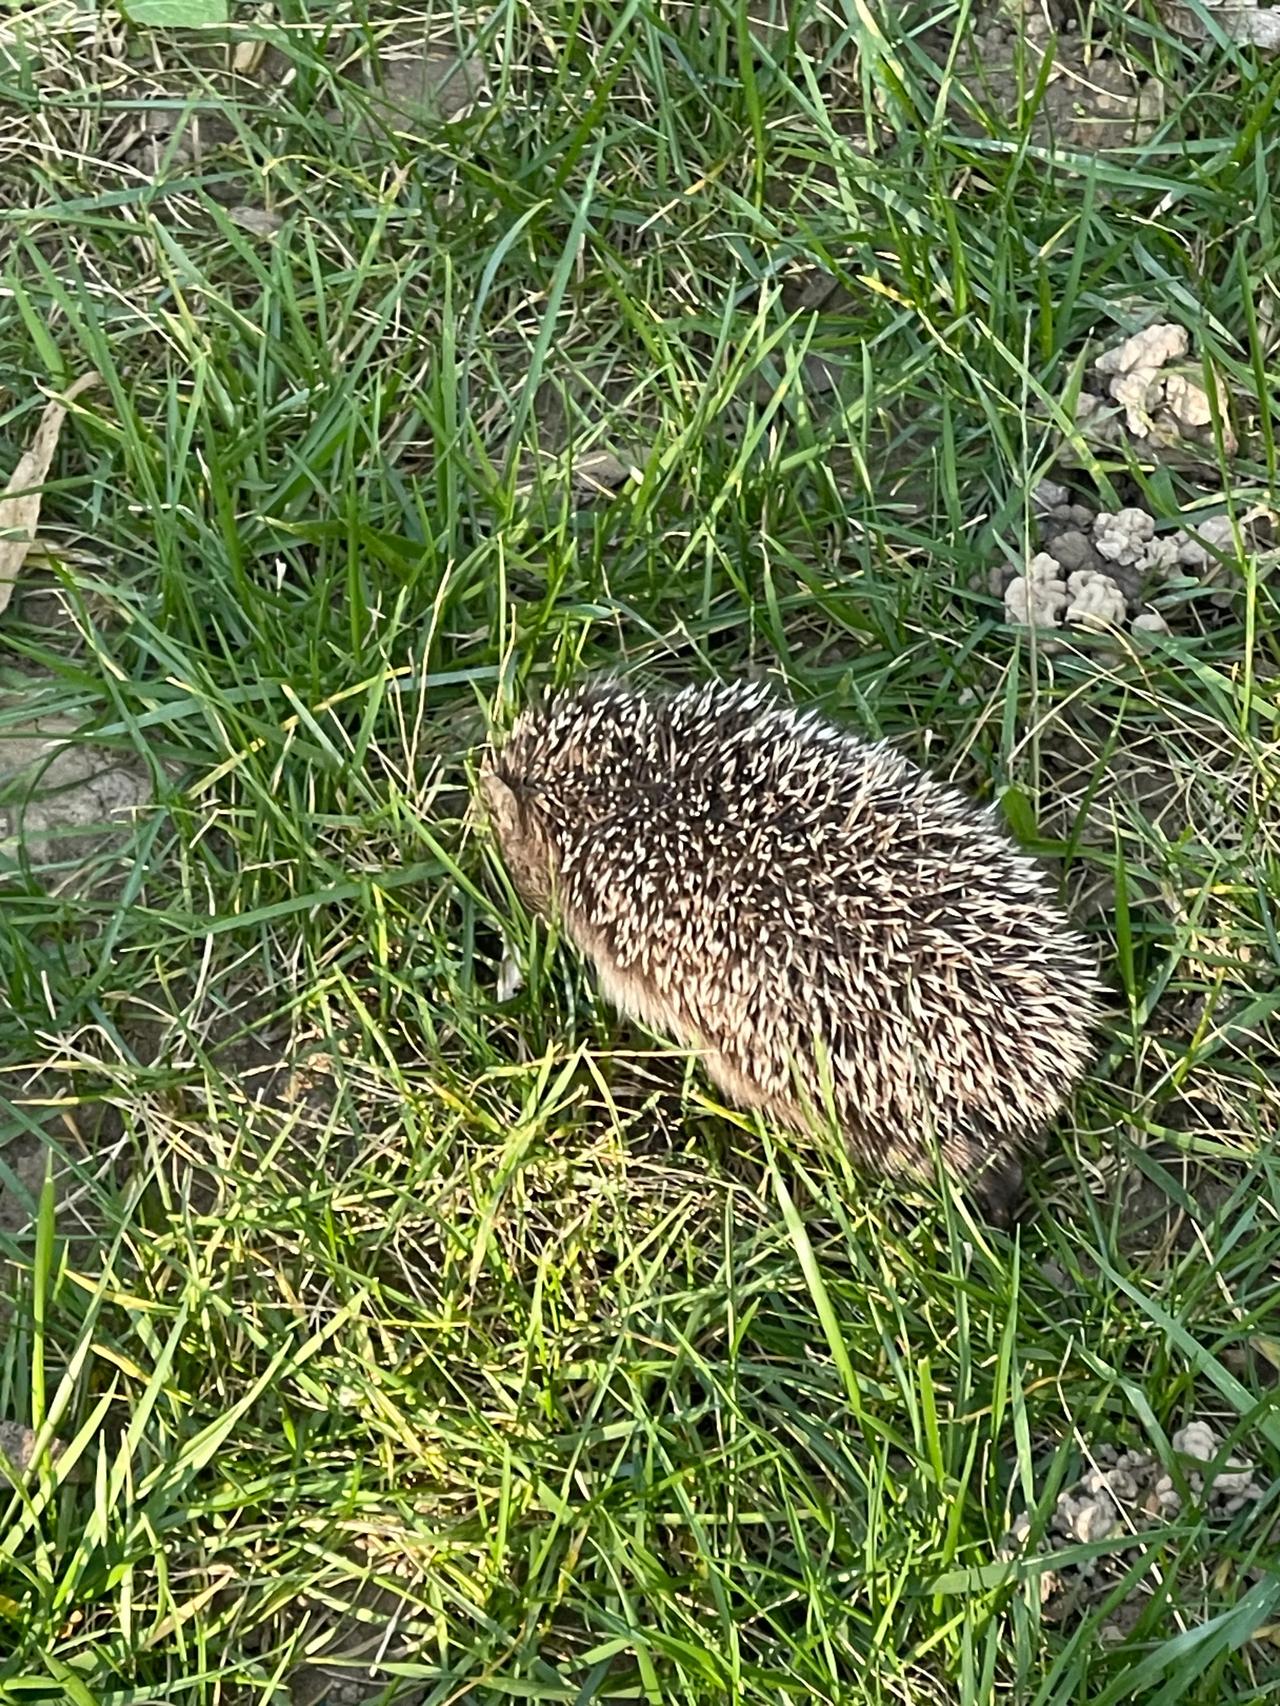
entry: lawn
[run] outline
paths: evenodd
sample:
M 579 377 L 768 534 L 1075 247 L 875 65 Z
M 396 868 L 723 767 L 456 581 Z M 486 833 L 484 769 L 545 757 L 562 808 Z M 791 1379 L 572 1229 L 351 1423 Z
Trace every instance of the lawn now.
M 0 1450 L 0 1706 L 787 1702 L 1205 1706 L 1274 1699 L 1280 1686 L 1280 804 L 1280 620 L 1274 566 L 1280 60 L 1141 3 L 1067 12 L 1056 56 L 965 1 L 895 8 L 499 0 L 475 17 L 276 1 L 224 32 L 164 31 L 58 2 L 0 22 L 0 486 L 53 398 L 96 371 L 70 405 L 0 639 Z M 614 1016 L 567 947 L 521 912 L 470 799 L 479 751 L 532 695 L 604 666 L 669 680 L 760 672 L 990 801 L 1056 870 L 1112 990 L 1099 1064 L 1030 1173 L 1031 1210 L 1014 1233 L 991 1231 L 948 1189 L 892 1189 L 856 1174 L 837 1152 L 723 1108 L 691 1059 Z M 1076 622 L 1032 632 L 1006 623 L 1002 585 L 1037 549 L 1036 483 L 1049 476 L 1094 511 L 1140 505 L 1170 537 L 1197 506 L 1232 519 L 1214 574 L 1158 597 L 1166 632 Z M 1086 441 L 1072 412 L 1095 355 L 1155 321 L 1183 326 L 1213 411 L 1194 456 Z M 1119 1451 L 1144 1454 L 1178 1497 L 1065 1534 L 1062 1498 Z M 1172 1441 L 1196 1421 L 1254 1475 L 1252 1497 L 1223 1502 Z

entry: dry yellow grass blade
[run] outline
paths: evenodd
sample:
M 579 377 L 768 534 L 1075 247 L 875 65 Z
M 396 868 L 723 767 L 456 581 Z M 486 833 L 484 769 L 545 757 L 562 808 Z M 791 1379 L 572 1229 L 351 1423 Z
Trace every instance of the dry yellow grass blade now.
M 14 586 L 33 542 L 40 515 L 44 485 L 60 436 L 69 403 L 100 380 L 98 374 L 92 371 L 83 375 L 68 388 L 63 398 L 52 401 L 46 406 L 30 445 L 20 458 L 0 499 L 0 615 L 5 610 L 12 596 Z

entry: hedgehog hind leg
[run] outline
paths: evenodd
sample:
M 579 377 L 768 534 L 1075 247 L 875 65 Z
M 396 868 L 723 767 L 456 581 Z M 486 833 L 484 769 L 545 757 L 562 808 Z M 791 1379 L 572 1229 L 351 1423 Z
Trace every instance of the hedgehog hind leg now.
M 968 1189 L 985 1217 L 992 1226 L 1003 1229 L 1009 1228 L 1021 1220 L 1026 1206 L 1024 1169 L 1017 1154 L 1007 1153 L 999 1156 L 969 1180 Z
M 1018 1153 L 1010 1147 L 994 1147 L 990 1141 L 981 1147 L 969 1140 L 957 1146 L 944 1145 L 942 1159 L 945 1172 L 958 1183 L 990 1226 L 1005 1229 L 1020 1221 L 1025 1205 L 1024 1169 Z M 878 1154 L 874 1146 L 851 1142 L 855 1156 L 870 1157 L 873 1165 L 890 1177 L 908 1178 L 923 1182 L 937 1181 L 936 1159 L 925 1158 L 917 1143 L 882 1147 Z
M 946 1171 L 990 1225 L 1006 1229 L 1021 1219 L 1025 1205 L 1024 1149 L 1026 1138 L 1016 1125 L 984 1110 L 971 1107 L 956 1111 L 939 1134 Z

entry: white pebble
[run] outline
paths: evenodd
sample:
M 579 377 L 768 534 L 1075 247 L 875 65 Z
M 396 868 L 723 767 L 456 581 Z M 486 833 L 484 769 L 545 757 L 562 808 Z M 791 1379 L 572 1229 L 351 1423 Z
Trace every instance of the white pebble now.
M 1133 617 L 1130 624 L 1131 632 L 1135 634 L 1143 633 L 1169 635 L 1171 631 L 1168 623 L 1158 611 L 1146 610 L 1140 612 Z
M 1174 1451 L 1180 1455 L 1202 1462 L 1211 1462 L 1218 1452 L 1218 1441 L 1213 1431 L 1205 1422 L 1193 1421 L 1173 1435 L 1172 1444 Z

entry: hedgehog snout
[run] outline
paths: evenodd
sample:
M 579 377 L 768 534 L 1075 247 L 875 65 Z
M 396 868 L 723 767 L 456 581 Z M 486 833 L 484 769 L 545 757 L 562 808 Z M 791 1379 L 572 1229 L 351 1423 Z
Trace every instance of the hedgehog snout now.
M 517 779 L 500 771 L 492 761 L 487 761 L 481 771 L 480 790 L 490 825 L 507 869 L 522 900 L 534 911 L 544 912 L 549 901 L 553 879 L 554 856 L 551 842 L 532 797 L 532 791 L 522 787 Z

